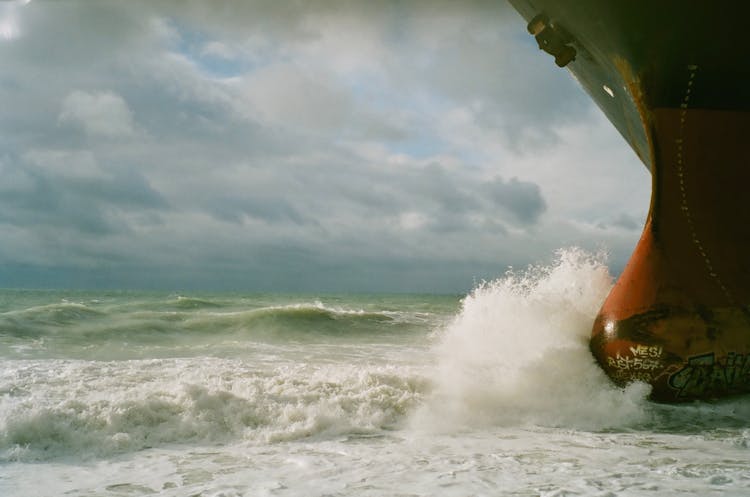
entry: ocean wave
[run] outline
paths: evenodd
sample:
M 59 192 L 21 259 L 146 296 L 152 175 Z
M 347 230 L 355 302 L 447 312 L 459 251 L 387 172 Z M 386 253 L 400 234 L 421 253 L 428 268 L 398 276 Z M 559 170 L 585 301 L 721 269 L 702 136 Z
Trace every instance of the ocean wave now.
M 129 303 L 125 305 L 91 306 L 85 304 L 64 302 L 34 307 L 0 314 L 0 336 L 36 339 L 47 337 L 57 338 L 71 345 L 78 341 L 89 345 L 110 341 L 126 341 L 137 346 L 141 341 L 152 344 L 162 339 L 171 340 L 175 338 L 237 336 L 260 340 L 313 339 L 317 336 L 336 337 L 372 336 L 428 328 L 432 325 L 427 314 L 401 311 L 353 309 L 330 306 L 318 302 L 258 307 L 246 309 L 235 303 L 231 305 L 199 299 L 179 297 L 158 305 L 152 302 L 140 303 Z
M 62 301 L 60 302 L 42 305 L 0 313 L 0 335 L 28 336 L 37 337 L 45 334 L 58 332 L 62 328 L 74 324 L 101 317 L 105 315 L 105 313 L 86 304 L 82 303 Z
M 424 394 L 428 383 L 417 372 L 398 367 L 377 367 L 286 365 L 269 371 L 255 370 L 227 360 L 206 360 L 201 363 L 185 361 L 144 361 L 128 363 L 57 363 L 58 382 L 49 377 L 48 365 L 35 365 L 25 369 L 28 380 L 56 383 L 56 388 L 43 392 L 16 385 L 22 393 L 14 397 L 5 397 L 0 404 L 0 460 L 47 460 L 62 457 L 91 458 L 173 444 L 195 443 L 208 444 L 242 440 L 252 443 L 275 443 L 314 437 L 327 437 L 349 434 L 377 433 L 397 426 Z M 210 366 L 208 378 L 203 371 L 203 366 Z M 81 380 L 89 386 L 81 391 Z
M 411 419 L 411 425 L 422 430 L 449 431 L 494 427 L 558 428 L 596 432 L 621 430 L 702 435 L 709 431 L 714 438 L 725 432 L 731 444 L 744 447 L 748 444 L 747 430 L 737 437 L 750 416 L 750 395 L 720 401 L 667 406 L 649 401 L 650 385 L 633 383 L 624 388 L 614 385 L 595 361 L 588 346 L 592 322 L 613 283 L 603 256 L 576 249 L 559 251 L 556 261 L 548 266 L 536 266 L 520 272 L 509 271 L 503 278 L 481 284 L 463 300 L 460 313 L 441 331 L 433 350 L 437 363 L 430 376 L 434 387 Z
M 442 427 L 472 425 L 519 425 L 561 426 L 593 430 L 637 425 L 651 420 L 647 400 L 650 387 L 636 382 L 623 390 L 613 385 L 596 363 L 589 350 L 588 341 L 592 322 L 612 284 L 612 278 L 602 256 L 575 249 L 561 250 L 556 261 L 549 266 L 532 267 L 522 272 L 510 272 L 503 278 L 482 284 L 464 299 L 461 311 L 445 329 L 435 350 L 438 360 L 435 391 L 427 403 L 420 419 L 421 424 Z
M 178 309 L 205 309 L 220 308 L 224 305 L 218 301 L 178 295 L 175 299 L 168 302 L 169 305 Z
M 366 332 L 370 333 L 386 331 L 390 328 L 382 324 L 398 324 L 395 314 L 382 311 L 368 311 L 329 307 L 318 302 L 311 304 L 293 304 L 281 306 L 272 306 L 240 312 L 226 317 L 230 321 L 240 325 L 246 330 L 261 330 L 299 335 L 319 334 L 330 335 L 352 334 L 360 332 Z
M 418 340 L 433 329 L 432 322 L 423 315 L 409 311 L 371 310 L 330 306 L 317 302 L 250 308 L 243 308 L 242 302 L 216 308 L 190 306 L 180 310 L 154 305 L 153 301 L 129 302 L 121 305 L 103 304 L 91 305 L 65 303 L 41 306 L 0 314 L 0 357 L 10 359 L 58 358 L 110 360 L 181 357 L 209 354 L 235 357 L 253 354 L 257 343 L 281 345 L 339 343 L 343 344 L 400 342 Z
M 320 302 L 308 303 L 292 304 L 280 306 L 271 306 L 254 310 L 249 312 L 259 316 L 264 315 L 306 320 L 311 319 L 339 320 L 344 319 L 386 321 L 392 321 L 394 313 L 390 313 L 386 311 L 366 311 L 362 309 L 349 309 L 327 306 Z

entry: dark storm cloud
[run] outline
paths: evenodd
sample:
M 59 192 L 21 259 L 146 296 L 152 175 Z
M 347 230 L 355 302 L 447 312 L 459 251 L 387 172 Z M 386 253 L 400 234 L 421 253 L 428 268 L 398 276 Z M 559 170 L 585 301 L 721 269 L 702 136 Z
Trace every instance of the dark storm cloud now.
M 98 235 L 110 234 L 129 230 L 129 226 L 117 216 L 118 212 L 138 210 L 163 209 L 167 204 L 159 193 L 152 189 L 145 178 L 133 171 L 118 171 L 110 174 L 100 168 L 91 155 L 63 152 L 51 154 L 28 154 L 23 158 L 7 156 L 0 161 L 0 175 L 9 180 L 0 190 L 0 222 L 27 229 L 42 227 L 63 231 L 70 229 L 83 234 Z
M 209 199 L 214 204 L 206 206 L 210 213 L 220 220 L 241 224 L 247 216 L 269 223 L 290 222 L 298 225 L 302 225 L 312 222 L 312 219 L 302 214 L 285 199 L 274 196 L 270 196 L 247 192 L 245 195 L 239 196 L 223 197 L 219 200 Z
M 497 178 L 486 185 L 487 192 L 492 201 L 498 206 L 506 210 L 512 214 L 515 220 L 524 225 L 535 224 L 548 207 L 542 195 L 539 185 L 531 182 L 521 181 L 514 177 L 506 182 L 501 178 Z
M 455 177 L 438 164 L 433 163 L 421 170 L 415 180 L 414 190 L 421 193 L 425 199 L 435 203 L 441 210 L 456 212 L 464 212 L 478 209 L 480 204 L 475 195 L 475 192 L 468 191 L 464 188 L 458 187 L 455 183 Z
M 610 222 L 613 226 L 627 230 L 637 230 L 641 228 L 642 224 L 637 221 L 634 217 L 626 213 L 621 213 Z

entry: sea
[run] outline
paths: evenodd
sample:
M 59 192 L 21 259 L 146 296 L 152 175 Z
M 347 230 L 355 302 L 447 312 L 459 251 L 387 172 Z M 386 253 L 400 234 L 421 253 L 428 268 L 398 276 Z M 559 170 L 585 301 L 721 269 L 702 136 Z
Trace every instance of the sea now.
M 750 495 L 750 400 L 746 398 L 673 405 L 648 401 L 649 386 L 636 383 L 622 389 L 612 385 L 595 363 L 587 346 L 592 321 L 614 281 L 602 256 L 567 248 L 551 264 L 509 271 L 463 295 L 340 295 L 114 291 L 0 290 L 0 495 L 5 497 L 88 496 L 517 496 Z

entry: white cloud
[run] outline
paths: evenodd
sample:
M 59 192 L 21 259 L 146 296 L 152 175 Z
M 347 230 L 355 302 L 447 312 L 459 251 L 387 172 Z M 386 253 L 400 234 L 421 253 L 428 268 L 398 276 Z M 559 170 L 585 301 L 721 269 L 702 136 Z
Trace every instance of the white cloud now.
M 402 213 L 399 217 L 399 224 L 402 229 L 409 231 L 420 229 L 427 225 L 429 223 L 429 219 L 423 214 L 418 212 L 410 211 Z
M 306 69 L 290 64 L 282 64 L 265 68 L 254 73 L 243 81 L 241 91 L 247 105 L 246 110 L 249 116 L 272 124 L 318 132 L 322 128 L 327 131 L 345 128 L 352 112 L 352 105 L 348 92 L 338 87 L 334 79 L 326 76 L 314 68 Z
M 235 51 L 227 44 L 216 41 L 210 41 L 203 45 L 200 53 L 204 56 L 215 57 L 228 60 L 235 58 Z
M 20 37 L 22 33 L 19 18 L 19 8 L 29 3 L 29 0 L 23 0 L 19 1 L 15 0 L 0 3 L 0 42 L 5 41 L 11 41 Z
M 26 163 L 46 175 L 60 177 L 86 179 L 103 179 L 107 174 L 101 169 L 94 156 L 90 151 L 84 150 L 62 150 L 40 149 L 30 149 L 23 157 Z
M 112 137 L 123 136 L 129 136 L 135 133 L 133 116 L 131 111 L 124 99 L 116 93 L 111 91 L 93 92 L 87 92 L 76 90 L 67 95 L 62 102 L 62 109 L 58 117 L 59 122 L 79 126 L 92 136 Z

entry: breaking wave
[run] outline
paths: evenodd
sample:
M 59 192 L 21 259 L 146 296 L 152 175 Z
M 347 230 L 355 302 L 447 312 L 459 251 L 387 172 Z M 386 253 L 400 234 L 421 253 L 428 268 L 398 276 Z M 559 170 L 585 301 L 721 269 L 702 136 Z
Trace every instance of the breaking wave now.
M 548 266 L 535 266 L 523 272 L 510 271 L 503 278 L 482 284 L 464 299 L 460 313 L 445 329 L 435 350 L 438 366 L 435 377 L 435 391 L 417 418 L 417 424 L 445 428 L 482 425 L 523 425 L 564 426 L 591 429 L 631 426 L 648 420 L 646 397 L 650 387 L 643 384 L 634 384 L 625 389 L 616 388 L 597 365 L 588 348 L 591 324 L 613 283 L 602 255 L 593 255 L 578 249 L 561 250 L 555 262 Z
M 238 312 L 195 317 L 192 323 L 197 329 L 205 329 L 212 323 L 232 330 L 273 332 L 298 338 L 317 334 L 326 335 L 349 335 L 359 333 L 379 333 L 388 331 L 389 327 L 383 324 L 404 324 L 404 319 L 398 320 L 399 315 L 385 311 L 377 312 L 327 307 L 320 302 L 309 304 L 293 304 L 282 306 L 274 306 Z
M 262 443 L 289 441 L 310 437 L 376 433 L 396 427 L 421 398 L 428 387 L 426 380 L 415 371 L 405 368 L 381 366 L 330 366 L 288 365 L 261 371 L 237 361 L 207 359 L 199 364 L 185 360 L 94 363 L 59 361 L 52 364 L 27 364 L 20 373 L 32 379 L 58 385 L 54 394 L 36 392 L 32 381 L 17 383 L 14 390 L 0 393 L 15 401 L 5 403 L 4 412 L 0 412 L 0 460 L 44 460 L 69 455 L 85 458 L 98 457 L 172 444 L 196 443 L 213 444 L 242 441 Z M 81 382 L 89 386 L 81 391 Z
M 34 306 L 29 308 L 0 313 L 0 335 L 6 334 L 18 336 L 40 336 L 50 332 L 56 332 L 62 327 L 74 325 L 103 316 L 101 312 L 85 304 L 81 303 L 63 301 L 58 303 Z
M 633 383 L 624 388 L 615 386 L 596 363 L 588 347 L 592 323 L 613 283 L 604 254 L 593 254 L 573 248 L 559 251 L 556 260 L 548 266 L 535 266 L 520 272 L 510 271 L 502 278 L 482 284 L 463 300 L 460 312 L 442 331 L 434 349 L 436 368 L 432 376 L 433 388 L 411 422 L 420 429 L 437 430 L 475 429 L 479 427 L 552 427 L 592 431 L 623 430 L 641 430 L 671 433 L 696 433 L 734 431 L 745 428 L 750 411 L 750 396 L 686 405 L 665 405 L 649 401 L 650 385 Z M 748 446 L 746 429 L 742 437 L 730 440 L 734 445 Z
M 177 296 L 176 299 L 168 303 L 170 305 L 178 309 L 194 309 L 217 308 L 223 307 L 222 303 L 210 300 L 196 298 L 183 296 Z
M 98 348 L 114 349 L 119 345 L 123 354 L 120 358 L 142 358 L 145 349 L 159 345 L 168 346 L 177 342 L 188 348 L 191 342 L 200 345 L 227 340 L 244 340 L 269 342 L 337 340 L 357 340 L 408 334 L 425 328 L 426 315 L 407 311 L 373 310 L 330 306 L 317 302 L 245 308 L 241 302 L 226 303 L 190 298 L 178 298 L 159 303 L 129 303 L 121 305 L 107 305 L 100 303 L 79 303 L 63 302 L 0 313 L 0 356 L 29 358 L 36 357 L 82 357 L 79 352 L 86 350 L 86 357 L 94 357 Z

